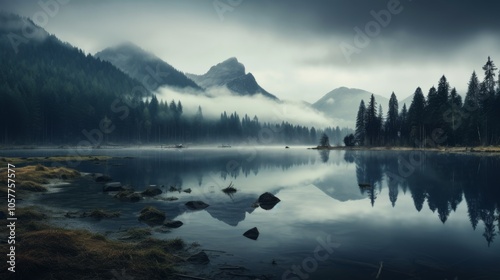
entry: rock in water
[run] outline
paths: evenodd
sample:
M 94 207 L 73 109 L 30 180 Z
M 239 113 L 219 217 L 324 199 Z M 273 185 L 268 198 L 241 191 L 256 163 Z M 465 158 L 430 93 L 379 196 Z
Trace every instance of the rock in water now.
M 142 209 L 139 218 L 139 220 L 151 226 L 156 225 L 160 225 L 165 221 L 166 217 L 165 213 L 162 212 L 155 208 L 151 206 L 149 206 Z
M 178 228 L 182 226 L 183 224 L 183 222 L 179 221 L 166 221 L 164 224 L 165 227 L 172 228 Z
M 114 195 L 114 197 L 119 199 L 122 201 L 133 202 L 137 202 L 141 200 L 142 198 L 142 197 L 139 193 L 135 193 L 133 189 L 126 189 L 126 190 L 118 192 L 118 193 Z
M 195 264 L 208 264 L 210 261 L 207 254 L 206 253 L 202 251 L 189 257 L 187 260 L 189 262 Z
M 265 209 L 266 210 L 270 210 L 275 207 L 274 206 L 280 202 L 280 199 L 268 192 L 266 192 L 259 197 L 258 202 L 261 208 Z
M 162 190 L 156 187 L 149 187 L 145 189 L 141 194 L 144 196 L 153 197 L 162 194 Z
M 125 189 L 120 182 L 113 182 L 109 183 L 106 183 L 104 187 L 103 188 L 103 192 L 110 192 L 121 191 L 125 190 Z
M 112 181 L 112 178 L 109 176 L 101 174 L 93 174 L 95 179 L 93 179 L 97 182 L 107 182 Z
M 259 232 L 257 228 L 255 227 L 245 232 L 243 235 L 248 238 L 253 240 L 257 240 L 257 239 L 259 236 Z
M 202 201 L 188 201 L 185 205 L 191 210 L 201 210 L 206 208 L 210 205 L 207 204 Z

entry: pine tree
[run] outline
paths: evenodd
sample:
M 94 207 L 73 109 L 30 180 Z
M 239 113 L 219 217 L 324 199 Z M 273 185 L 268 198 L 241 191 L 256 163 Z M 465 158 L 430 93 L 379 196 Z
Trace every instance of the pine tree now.
M 464 117 L 464 142 L 468 145 L 477 145 L 480 143 L 479 136 L 480 129 L 479 122 L 480 108 L 479 99 L 480 83 L 476 74 L 474 70 L 471 76 L 470 80 L 468 84 L 468 89 L 465 98 L 462 110 Z
M 426 104 L 424 96 L 420 87 L 418 87 L 415 92 L 413 99 L 408 112 L 408 122 L 410 126 L 410 130 L 409 139 L 411 143 L 415 146 L 422 147 L 424 144 L 425 131 L 424 130 L 424 119 L 426 108 Z
M 462 121 L 463 123 L 461 109 L 463 105 L 462 98 L 457 92 L 455 88 L 453 88 L 450 93 L 449 102 L 449 107 L 446 113 L 447 122 L 449 123 L 448 128 L 450 129 L 446 132 L 450 135 L 448 141 L 450 145 L 455 145 L 459 143 L 462 135 L 463 128 Z
M 488 56 L 488 60 L 482 69 L 485 71 L 485 76 L 480 88 L 479 94 L 480 98 L 480 103 L 479 101 L 481 111 L 480 115 L 481 131 L 481 145 L 488 145 L 492 143 L 496 137 L 494 132 L 495 122 L 494 118 L 495 114 L 494 110 L 495 88 L 496 84 L 495 79 L 495 72 L 497 69 L 493 61 Z
M 386 142 L 391 145 L 395 145 L 398 141 L 398 135 L 400 130 L 399 123 L 399 110 L 398 101 L 396 96 L 393 91 L 391 95 L 388 106 L 388 110 L 387 117 L 385 124 L 385 128 L 387 139 L 386 137 Z
M 320 139 L 320 141 L 319 146 L 322 147 L 328 147 L 330 146 L 329 137 L 324 133 L 323 133 Z
M 384 139 L 384 125 L 383 110 L 381 104 L 379 104 L 378 112 L 377 117 L 377 145 L 383 145 Z
M 400 136 L 401 142 L 400 140 L 400 145 L 407 145 L 409 140 L 410 125 L 409 122 L 408 111 L 406 105 L 407 104 L 403 104 L 403 107 L 399 116 L 398 127 L 399 125 Z
M 365 104 L 363 100 L 361 100 L 358 111 L 356 120 L 355 141 L 358 145 L 363 146 L 365 143 L 366 130 L 365 123 L 366 109 Z
M 366 130 L 366 136 L 367 144 L 371 146 L 376 144 L 376 141 L 378 136 L 379 130 L 377 113 L 376 102 L 374 97 L 372 93 L 370 100 L 366 110 L 366 114 L 365 118 L 366 122 L 365 126 Z

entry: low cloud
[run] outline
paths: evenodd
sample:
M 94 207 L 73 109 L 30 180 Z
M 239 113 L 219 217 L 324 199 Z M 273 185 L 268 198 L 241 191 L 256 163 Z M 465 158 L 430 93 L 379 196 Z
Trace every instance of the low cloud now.
M 226 87 L 207 89 L 207 95 L 196 94 L 167 87 L 162 87 L 156 93 L 159 100 L 169 102 L 172 100 L 181 101 L 186 115 L 191 116 L 196 113 L 198 106 L 201 106 L 204 117 L 209 118 L 216 119 L 220 118 L 220 114 L 225 111 L 228 115 L 236 111 L 241 119 L 246 114 L 251 118 L 257 116 L 260 122 L 268 122 L 275 123 L 288 122 L 297 125 L 320 128 L 340 126 L 338 127 L 344 127 L 350 124 L 348 121 L 330 118 L 322 113 L 317 111 L 308 104 L 304 102 L 296 101 L 284 101 L 276 102 L 260 95 L 252 96 L 234 96 Z

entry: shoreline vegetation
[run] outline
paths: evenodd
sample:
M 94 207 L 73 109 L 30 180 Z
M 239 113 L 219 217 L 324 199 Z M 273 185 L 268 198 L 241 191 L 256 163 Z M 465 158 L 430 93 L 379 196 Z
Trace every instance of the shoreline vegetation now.
M 335 150 L 358 151 L 425 151 L 447 153 L 461 153 L 484 154 L 491 154 L 500 155 L 500 146 L 489 146 L 467 147 L 436 147 L 432 148 L 406 147 L 374 147 L 352 146 L 319 146 L 313 147 L 307 149 L 318 150 Z
M 41 164 L 16 167 L 16 178 L 20 179 L 16 187 L 16 195 L 18 202 L 14 215 L 17 219 L 15 231 L 16 237 L 15 259 L 17 268 L 15 273 L 9 272 L 7 261 L 0 264 L 0 279 L 123 279 L 168 279 L 179 279 L 176 275 L 180 272 L 193 252 L 200 251 L 198 243 L 186 244 L 181 238 L 159 239 L 151 237 L 153 228 L 132 227 L 118 233 L 118 237 L 105 235 L 85 229 L 68 228 L 53 224 L 52 220 L 60 216 L 57 210 L 51 209 L 49 205 L 38 204 L 32 205 L 23 205 L 25 197 L 46 192 L 51 187 L 47 186 L 53 179 L 70 183 L 76 180 L 87 180 L 79 171 L 64 167 L 48 167 Z M 92 218 L 98 220 L 119 218 L 121 213 L 98 209 L 92 211 L 80 213 L 79 218 Z M 10 246 L 7 241 L 9 228 L 3 226 L 0 230 L 0 251 L 9 252 Z M 7 168 L 0 168 L 0 196 L 7 196 Z M 1 216 L 7 215 L 7 207 L 1 207 L 0 212 Z M 20 158 L 12 162 L 24 162 Z M 65 218 L 76 218 L 66 215 Z

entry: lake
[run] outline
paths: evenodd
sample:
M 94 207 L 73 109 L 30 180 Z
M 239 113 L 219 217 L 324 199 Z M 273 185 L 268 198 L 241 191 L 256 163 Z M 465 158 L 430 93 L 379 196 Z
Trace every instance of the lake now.
M 122 212 L 121 218 L 98 221 L 59 218 L 56 222 L 63 226 L 87 228 L 104 233 L 130 227 L 145 226 L 137 220 L 139 211 L 148 204 L 166 212 L 168 219 L 183 221 L 184 225 L 167 233 L 155 233 L 156 238 L 182 238 L 188 242 L 198 242 L 203 249 L 217 250 L 209 253 L 212 265 L 226 264 L 243 266 L 260 274 L 274 275 L 276 279 L 388 279 L 500 279 L 500 241 L 497 237 L 500 227 L 498 219 L 500 210 L 500 157 L 415 151 L 324 151 L 308 150 L 303 147 L 234 148 L 138 149 L 96 149 L 91 154 L 130 158 L 119 158 L 104 162 L 77 162 L 74 168 L 82 172 L 108 173 L 114 180 L 141 190 L 150 185 L 164 186 L 160 198 L 177 197 L 177 201 L 166 201 L 159 199 L 146 199 L 136 203 L 122 202 L 102 192 L 100 186 L 92 184 L 88 186 L 67 186 L 57 191 L 35 196 L 29 203 L 41 204 L 64 211 L 77 211 L 101 208 Z M 68 154 L 64 149 L 2 150 L 1 156 L 51 156 Z M 255 208 L 251 205 L 265 192 L 270 192 L 281 200 L 272 210 Z M 203 210 L 191 211 L 183 204 L 190 200 L 201 200 L 211 206 Z M 244 237 L 242 233 L 256 226 L 261 234 L 256 241 Z M 232 196 L 221 191 L 232 182 L 237 190 Z M 193 192 L 167 192 L 170 186 L 186 189 L 190 188 Z

